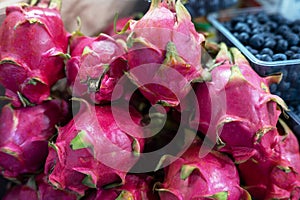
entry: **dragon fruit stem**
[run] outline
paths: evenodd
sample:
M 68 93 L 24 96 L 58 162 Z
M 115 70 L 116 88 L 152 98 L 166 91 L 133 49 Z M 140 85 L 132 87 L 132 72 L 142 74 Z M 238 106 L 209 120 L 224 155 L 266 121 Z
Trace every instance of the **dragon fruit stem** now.
M 38 6 L 40 7 L 54 9 L 61 10 L 62 2 L 62 0 L 40 0 L 42 1 L 36 0 L 31 0 L 31 3 L 29 4 L 34 5 L 38 2 Z
M 158 7 L 161 2 L 161 0 L 153 0 L 151 1 L 150 10 L 151 10 Z
M 233 62 L 238 65 L 243 64 L 249 65 L 249 63 L 247 59 L 245 57 L 237 48 L 233 47 L 229 49 L 231 50 L 230 51 L 231 53 L 233 58 Z
M 50 9 L 54 9 L 61 10 L 62 2 L 62 0 L 51 0 L 50 3 L 49 7 Z
M 30 2 L 30 6 L 33 6 L 37 4 L 39 0 L 31 0 Z
M 181 0 L 177 0 L 176 4 L 175 8 L 176 6 L 176 13 L 178 20 L 179 24 L 181 22 L 187 21 L 190 21 L 191 20 L 191 16 L 188 11 L 182 3 Z
M 217 55 L 216 58 L 216 63 L 222 63 L 226 61 L 230 62 L 230 63 L 232 62 L 232 58 L 229 52 L 226 44 L 224 43 L 220 43 L 220 50 Z

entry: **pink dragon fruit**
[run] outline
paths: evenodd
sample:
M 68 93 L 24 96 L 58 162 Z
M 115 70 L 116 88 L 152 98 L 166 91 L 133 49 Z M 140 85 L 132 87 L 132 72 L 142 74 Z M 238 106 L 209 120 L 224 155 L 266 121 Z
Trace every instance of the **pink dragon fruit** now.
M 4 85 L 7 91 L 7 96 L 13 99 L 15 106 L 21 106 L 21 103 L 25 104 L 39 104 L 43 101 L 49 99 L 51 86 L 57 82 L 60 78 L 64 77 L 64 55 L 67 51 L 68 43 L 68 34 L 65 30 L 59 11 L 55 8 L 48 8 L 21 4 L 7 7 L 5 20 L 0 28 L 0 83 Z M 55 1 L 57 6 L 59 7 L 59 1 Z M 51 6 L 55 4 L 50 3 Z
M 200 158 L 199 153 L 202 144 L 201 144 L 200 140 L 196 139 L 186 152 L 177 160 L 172 163 L 165 169 L 166 173 L 165 180 L 157 189 L 161 200 L 178 200 L 195 199 L 199 200 L 210 199 L 217 199 L 240 200 L 251 199 L 250 195 L 245 190 L 240 187 L 240 181 L 238 172 L 232 160 L 227 156 L 216 151 L 212 151 L 204 157 Z
M 50 200 L 54 199 L 59 200 L 76 200 L 78 199 L 76 195 L 70 192 L 56 189 L 51 185 L 47 182 L 47 177 L 43 174 L 39 174 L 39 175 L 35 177 L 31 177 L 27 182 L 26 184 L 21 185 L 17 185 L 8 190 L 7 194 L 5 195 L 4 200 L 21 200 L 25 199 L 40 200 Z
M 101 34 L 97 37 L 78 36 L 76 34 L 72 36 L 70 48 L 72 58 L 67 62 L 66 71 L 68 81 L 73 91 L 73 95 L 82 97 L 85 96 L 89 96 L 94 103 L 104 103 L 116 99 L 111 99 L 113 90 L 120 77 L 122 77 L 127 69 L 127 64 L 124 57 L 125 51 L 123 47 L 118 42 L 108 35 Z M 120 92 L 120 94 L 113 98 L 119 98 L 123 92 Z
M 56 125 L 65 121 L 67 118 L 69 112 L 67 103 L 59 100 L 50 100 L 34 107 L 30 107 L 14 109 L 9 104 L 3 107 L 0 119 L 0 168 L 4 177 L 12 179 L 19 178 L 23 175 L 30 173 L 35 173 L 42 168 L 48 153 L 48 140 L 52 138 L 56 132 Z
M 3 200 L 22 200 L 24 199 L 39 200 L 38 195 L 35 190 L 35 189 L 31 187 L 28 185 L 17 185 L 12 188 L 4 195 Z
M 139 125 L 141 121 L 141 116 L 133 110 L 130 110 L 132 119 L 125 118 L 126 109 L 116 106 L 114 108 L 114 112 L 117 112 L 117 122 L 112 112 L 112 107 L 108 105 L 104 106 L 91 107 L 86 101 L 77 115 L 66 126 L 59 128 L 59 133 L 55 144 L 51 144 L 50 150 L 45 167 L 45 173 L 49 175 L 49 182 L 59 189 L 66 189 L 77 193 L 82 196 L 86 190 L 90 188 L 98 188 L 112 184 L 120 184 L 124 183 L 126 174 L 133 166 L 137 161 L 144 145 L 143 133 L 138 125 L 134 127 L 129 125 L 128 126 L 130 133 L 121 129 L 118 125 L 118 122 L 122 124 L 128 124 L 128 120 L 132 120 Z
M 285 123 L 281 120 L 278 121 L 282 124 L 278 128 L 279 133 L 281 134 L 283 139 L 277 144 L 274 147 L 274 154 L 270 157 L 254 157 L 243 163 L 238 166 L 241 178 L 245 187 L 253 197 L 255 199 L 289 199 L 296 200 L 300 199 L 300 161 L 299 144 L 294 134 Z
M 130 70 L 128 74 L 132 81 L 139 86 L 142 92 L 152 104 L 163 103 L 166 105 L 175 107 L 179 105 L 181 99 L 191 90 L 189 86 L 190 82 L 203 79 L 207 79 L 207 72 L 202 68 L 201 61 L 201 45 L 204 40 L 204 36 L 196 31 L 192 22 L 190 15 L 180 0 L 175 1 L 159 0 L 152 0 L 151 6 L 147 13 L 139 20 L 131 20 L 129 23 L 129 35 L 127 39 L 128 49 L 128 63 Z M 143 69 L 138 71 L 132 70 L 138 67 L 143 67 Z
M 230 55 L 226 46 L 223 42 L 220 46 L 220 51 L 216 58 L 217 66 L 212 71 L 212 82 L 199 83 L 196 87 L 195 92 L 197 96 L 200 114 L 199 118 L 195 120 L 200 123 L 198 129 L 213 141 L 216 141 L 220 151 L 228 153 L 232 155 L 237 163 L 245 161 L 254 155 L 258 153 L 266 156 L 272 153 L 272 146 L 278 142 L 278 135 L 276 130 L 276 126 L 281 110 L 277 107 L 278 104 L 287 109 L 285 103 L 280 97 L 270 94 L 268 86 L 270 83 L 280 80 L 280 76 L 275 76 L 263 78 L 258 75 L 251 67 L 243 55 L 235 48 L 231 48 L 231 52 L 233 56 L 233 61 L 230 60 Z
M 126 176 L 124 185 L 105 190 L 106 189 L 101 189 L 89 196 L 86 200 L 104 200 L 102 199 L 109 200 L 121 199 L 140 200 L 157 200 L 159 199 L 157 195 L 153 190 L 154 181 L 153 177 L 143 174 L 136 174 L 138 175 L 131 174 L 127 174 Z

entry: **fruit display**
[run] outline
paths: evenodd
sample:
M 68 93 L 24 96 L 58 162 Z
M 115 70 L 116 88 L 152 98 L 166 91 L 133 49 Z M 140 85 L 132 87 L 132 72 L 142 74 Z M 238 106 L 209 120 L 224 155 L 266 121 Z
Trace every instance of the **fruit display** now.
M 224 26 L 258 59 L 264 61 L 280 61 L 287 60 L 300 59 L 299 43 L 300 39 L 300 25 L 298 21 L 292 21 L 285 18 L 279 13 L 273 14 L 268 14 L 265 10 L 255 14 L 245 14 L 239 15 L 233 18 L 228 21 L 224 22 Z
M 243 8 L 228 12 L 224 12 L 214 13 L 207 17 L 214 26 L 218 33 L 218 40 L 226 42 L 227 44 L 236 46 L 247 58 L 250 62 L 251 65 L 259 75 L 264 76 L 280 73 L 282 74 L 282 79 L 279 84 L 274 84 L 270 85 L 271 94 L 272 93 L 282 97 L 286 101 L 289 106 L 293 106 L 295 107 L 293 102 L 299 102 L 300 83 L 299 74 L 299 49 L 300 45 L 299 40 L 300 35 L 297 27 L 299 26 L 299 20 L 292 20 L 284 18 L 281 14 L 275 11 L 270 11 L 265 8 Z
M 248 60 L 239 49 L 228 45 L 224 42 L 214 43 L 208 40 L 205 33 L 197 32 L 187 7 L 195 3 L 185 4 L 180 0 L 152 0 L 148 11 L 142 16 L 117 19 L 98 35 L 84 35 L 79 28 L 70 33 L 66 31 L 60 15 L 61 0 L 41 1 L 32 0 L 30 4 L 17 4 L 7 7 L 5 18 L 0 27 L 0 82 L 5 90 L 2 97 L 4 106 L 0 110 L 0 192 L 6 192 L 0 198 L 7 200 L 23 199 L 44 200 L 56 199 L 67 200 L 217 200 L 239 200 L 300 199 L 300 156 L 298 136 L 288 123 L 289 104 L 279 95 L 272 93 L 273 86 L 280 87 L 284 74 L 261 76 L 255 71 Z M 262 50 L 265 54 L 270 53 L 271 48 Z

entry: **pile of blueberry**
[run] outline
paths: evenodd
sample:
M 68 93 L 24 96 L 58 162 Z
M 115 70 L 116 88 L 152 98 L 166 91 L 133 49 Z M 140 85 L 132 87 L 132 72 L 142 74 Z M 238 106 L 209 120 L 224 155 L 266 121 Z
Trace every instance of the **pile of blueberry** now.
M 254 14 L 245 14 L 239 15 L 233 18 L 229 21 L 223 22 L 223 24 L 245 47 L 258 59 L 264 61 L 282 61 L 287 60 L 300 59 L 300 20 L 296 20 L 292 21 L 285 18 L 279 13 L 273 14 L 268 14 L 264 11 Z
M 239 1 L 237 0 L 188 0 L 188 1 L 185 5 L 186 7 L 189 11 L 192 17 L 206 16 L 209 13 L 224 9 L 230 7 L 234 5 Z
M 290 110 L 298 116 L 300 122 L 300 104 L 296 102 L 290 102 L 289 104 L 288 102 L 289 108 Z

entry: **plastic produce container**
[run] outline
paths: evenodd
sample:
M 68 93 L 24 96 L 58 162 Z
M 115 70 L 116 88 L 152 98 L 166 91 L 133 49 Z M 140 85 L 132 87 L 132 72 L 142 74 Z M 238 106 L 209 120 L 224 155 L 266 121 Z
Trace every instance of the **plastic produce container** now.
M 208 21 L 216 28 L 218 36 L 218 40 L 226 42 L 229 45 L 233 45 L 237 47 L 248 59 L 251 65 L 258 74 L 262 76 L 265 76 L 280 72 L 283 74 L 283 78 L 280 84 L 276 87 L 275 92 L 277 94 L 287 101 L 300 101 L 300 59 L 289 60 L 281 61 L 270 61 L 272 62 L 265 61 L 258 60 L 222 23 L 228 21 L 237 16 L 243 14 L 254 14 L 259 12 L 264 11 L 269 14 L 275 14 L 276 11 L 269 11 L 259 7 L 255 7 L 253 8 L 246 8 L 226 11 L 222 11 L 208 15 Z
M 237 47 L 245 56 L 248 60 L 250 64 L 257 73 L 262 76 L 266 76 L 277 73 L 282 73 L 283 75 L 282 81 L 277 85 L 275 93 L 284 99 L 287 103 L 290 101 L 295 101 L 300 103 L 300 59 L 289 60 L 281 61 L 273 61 L 269 62 L 260 60 L 255 57 L 227 28 L 223 25 L 223 22 L 229 21 L 233 18 L 239 15 L 243 14 L 255 14 L 264 11 L 268 14 L 275 14 L 277 11 L 272 11 L 259 7 L 254 7 L 250 8 L 246 8 L 231 10 L 226 10 L 214 13 L 208 14 L 208 20 L 215 28 L 217 32 L 217 42 L 224 42 L 231 46 Z M 300 119 L 294 112 L 288 111 L 289 118 L 285 120 L 295 133 L 300 141 Z

